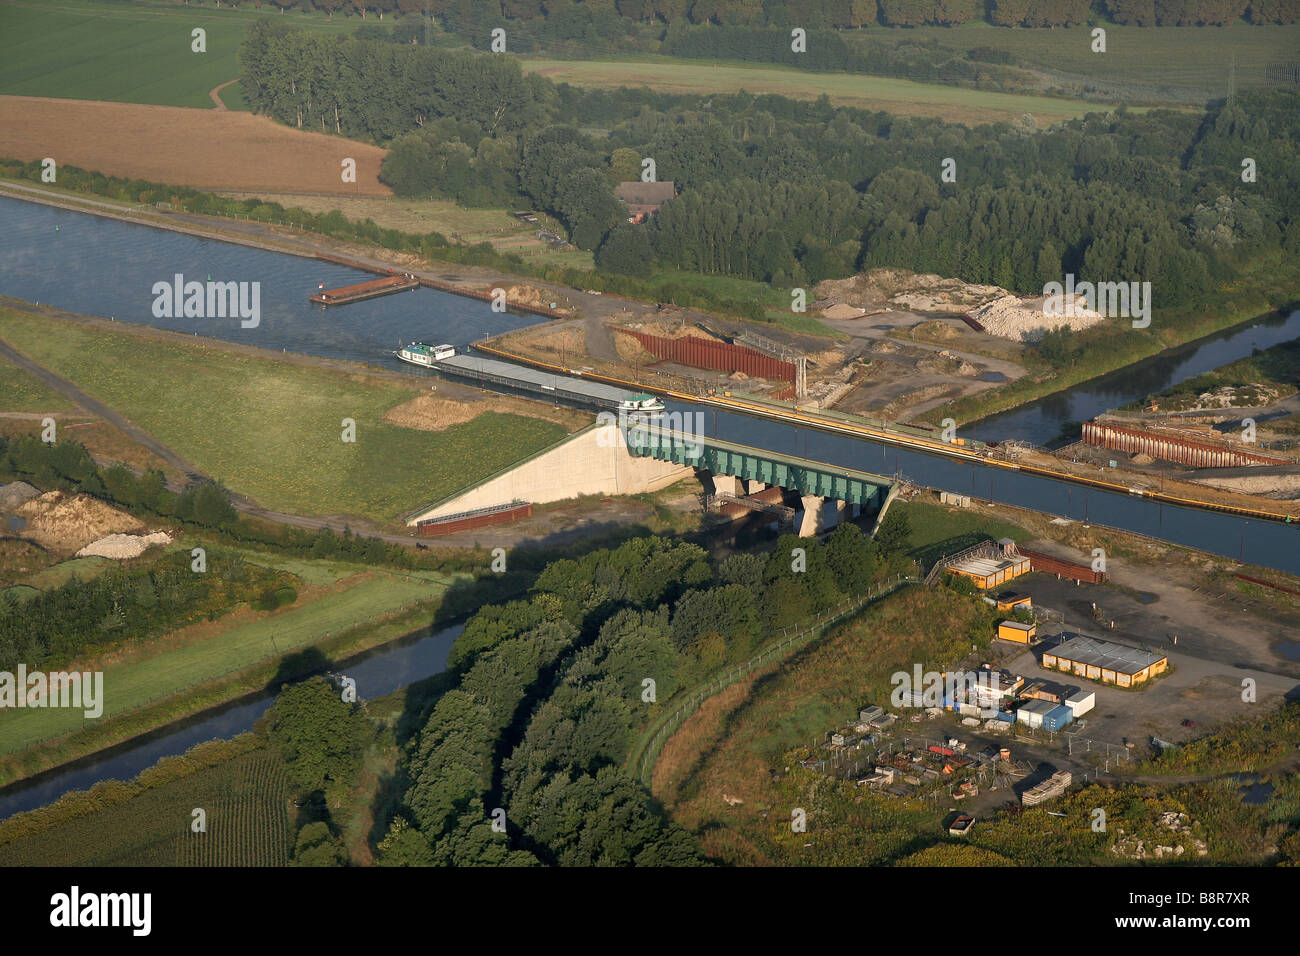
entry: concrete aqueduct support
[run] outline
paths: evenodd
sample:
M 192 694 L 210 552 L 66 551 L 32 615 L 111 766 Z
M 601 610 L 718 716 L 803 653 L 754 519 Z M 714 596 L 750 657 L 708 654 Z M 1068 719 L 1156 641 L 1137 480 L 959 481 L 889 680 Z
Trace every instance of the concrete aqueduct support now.
M 814 536 L 822 530 L 824 497 L 816 495 L 802 495 L 801 499 L 803 510 L 799 520 L 798 533 L 800 537 L 809 537 Z

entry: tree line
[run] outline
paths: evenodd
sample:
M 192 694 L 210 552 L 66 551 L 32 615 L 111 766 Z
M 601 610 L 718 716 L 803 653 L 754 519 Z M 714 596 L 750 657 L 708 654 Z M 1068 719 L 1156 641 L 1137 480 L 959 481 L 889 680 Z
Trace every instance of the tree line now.
M 1047 275 L 1104 281 L 1151 281 L 1157 307 L 1190 307 L 1251 254 L 1298 248 L 1296 168 L 1289 158 L 1300 98 L 1291 90 L 1250 90 L 1199 115 L 1169 111 L 1095 114 L 1042 131 L 1006 123 L 974 127 L 835 106 L 824 98 L 809 104 L 767 95 L 674 96 L 630 89 L 584 91 L 523 74 L 511 59 L 340 39 L 299 41 L 293 32 L 259 24 L 250 30 L 245 72 L 285 119 L 285 103 L 309 95 L 303 76 L 330 75 L 341 92 L 323 97 L 312 87 L 313 107 L 385 91 L 384 129 L 408 128 L 393 141 L 381 175 L 399 194 L 501 204 L 526 203 L 553 215 L 604 270 L 643 278 L 656 268 L 731 275 L 796 287 L 878 265 L 930 270 L 1027 294 L 1039 293 Z M 623 227 L 624 210 L 612 189 L 643 157 L 655 160 L 657 180 L 674 180 L 679 192 L 639 234 Z M 498 86 L 464 99 L 447 94 L 467 77 L 495 76 Z M 359 102 L 338 113 L 340 129 L 377 129 L 377 121 L 353 118 Z M 1243 156 L 1268 173 L 1242 181 Z M 954 163 L 955 183 L 940 177 L 944 162 Z M 436 79 L 418 90 L 409 78 L 423 74 Z M 316 56 L 333 56 L 331 69 L 321 69 Z M 603 137 L 585 131 L 602 124 L 609 130 Z
M 805 0 L 797 5 L 771 0 L 612 0 L 576 0 L 572 3 L 553 3 L 546 0 L 270 0 L 280 10 L 314 10 L 329 14 L 378 15 L 431 15 L 453 31 L 520 21 L 552 23 L 559 39 L 596 32 L 612 39 L 632 24 L 762 25 L 857 28 L 876 25 L 901 28 L 929 25 L 953 26 L 981 19 L 996 25 L 1044 28 L 1075 25 L 1093 18 L 1145 25 L 1220 25 L 1245 17 L 1254 23 L 1288 23 L 1300 18 L 1300 5 L 1294 0 L 1028 0 L 860 0 Z

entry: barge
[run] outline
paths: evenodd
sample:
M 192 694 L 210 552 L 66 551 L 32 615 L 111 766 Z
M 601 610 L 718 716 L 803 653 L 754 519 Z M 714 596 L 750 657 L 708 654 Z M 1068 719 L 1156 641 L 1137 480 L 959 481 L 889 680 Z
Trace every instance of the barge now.
M 421 283 L 413 274 L 395 274 L 389 276 L 335 289 L 319 291 L 309 297 L 310 301 L 324 306 L 347 304 L 358 302 L 381 296 L 419 288 Z
M 489 386 L 496 385 L 527 392 L 552 401 L 561 401 L 624 413 L 656 414 L 664 410 L 664 403 L 652 395 L 634 392 L 577 376 L 555 374 L 516 364 L 475 355 L 457 354 L 456 347 L 446 344 L 433 346 L 422 343 L 410 343 L 393 353 L 404 362 L 435 370 L 445 375 Z

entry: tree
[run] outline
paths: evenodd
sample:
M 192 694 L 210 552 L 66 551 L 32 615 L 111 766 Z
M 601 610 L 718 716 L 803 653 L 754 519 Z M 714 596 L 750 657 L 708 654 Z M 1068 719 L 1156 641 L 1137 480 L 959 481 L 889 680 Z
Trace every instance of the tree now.
M 911 528 L 910 514 L 906 510 L 894 508 L 888 512 L 875 537 L 875 542 L 880 553 L 886 557 L 904 553 L 910 548 Z
M 265 735 L 268 742 L 286 761 L 291 782 L 299 793 L 350 787 L 355 781 L 364 748 L 373 736 L 373 729 L 354 703 L 343 702 L 337 686 L 323 677 L 314 677 L 284 689 L 266 716 Z
M 332 832 L 328 824 L 322 821 L 316 821 L 305 824 L 298 833 L 291 865 L 301 867 L 331 867 L 347 865 L 347 855 L 341 838 Z
M 652 273 L 653 251 L 645 229 L 628 223 L 621 223 L 612 229 L 596 252 L 595 261 L 598 268 L 607 271 L 644 278 Z

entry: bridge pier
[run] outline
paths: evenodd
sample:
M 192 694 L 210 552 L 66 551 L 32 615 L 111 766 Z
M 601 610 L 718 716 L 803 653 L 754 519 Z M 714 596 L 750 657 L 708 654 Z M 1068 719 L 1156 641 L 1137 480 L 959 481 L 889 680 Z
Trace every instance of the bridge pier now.
M 731 475 L 713 474 L 713 481 L 715 493 L 720 494 L 727 494 L 737 497 L 744 497 L 745 493 L 741 479 Z
M 857 510 L 858 506 L 854 505 L 847 501 L 838 498 L 835 503 L 836 513 L 836 524 L 842 524 L 849 520 L 853 515 L 852 513 Z
M 748 483 L 748 493 L 752 495 L 765 490 L 768 486 L 763 482 L 756 480 L 750 480 Z
M 822 514 L 825 498 L 817 495 L 802 495 L 801 500 L 803 510 L 799 518 L 798 536 L 803 537 L 812 537 L 822 530 L 823 522 Z

